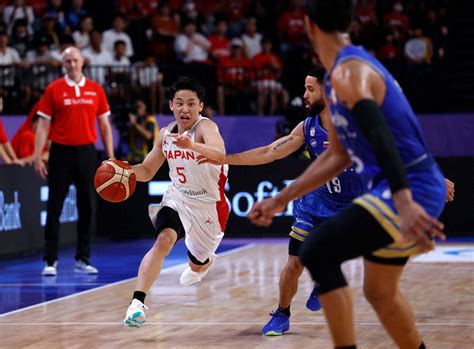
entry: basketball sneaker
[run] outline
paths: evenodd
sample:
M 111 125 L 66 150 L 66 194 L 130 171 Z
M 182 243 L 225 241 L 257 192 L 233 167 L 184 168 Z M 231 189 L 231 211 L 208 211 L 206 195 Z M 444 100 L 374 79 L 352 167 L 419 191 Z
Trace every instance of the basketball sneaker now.
M 194 272 L 189 265 L 186 268 L 183 272 L 180 278 L 180 283 L 184 286 L 190 286 L 194 284 L 198 283 L 206 276 L 209 271 L 210 267 L 217 257 L 218 256 L 214 254 L 209 257 L 209 266 L 205 271 L 199 272 Z
M 80 260 L 76 260 L 75 267 L 75 269 L 74 269 L 76 273 L 91 274 L 98 274 L 98 269 L 94 267 L 86 260 L 78 259 Z
M 307 309 L 311 310 L 312 311 L 318 311 L 322 308 L 318 298 L 317 292 L 315 288 L 314 288 L 307 301 L 306 304 Z
M 45 260 L 44 267 L 42 273 L 43 276 L 56 276 L 57 274 L 57 261 L 52 262 L 46 261 Z
M 125 319 L 123 321 L 124 325 L 134 328 L 138 328 L 146 322 L 145 312 L 143 311 L 148 310 L 147 306 L 137 299 L 133 299 L 129 306 L 127 310 Z
M 270 321 L 263 327 L 262 332 L 263 336 L 280 336 L 284 333 L 288 331 L 290 327 L 290 317 L 285 314 L 278 309 L 269 315 L 273 316 Z

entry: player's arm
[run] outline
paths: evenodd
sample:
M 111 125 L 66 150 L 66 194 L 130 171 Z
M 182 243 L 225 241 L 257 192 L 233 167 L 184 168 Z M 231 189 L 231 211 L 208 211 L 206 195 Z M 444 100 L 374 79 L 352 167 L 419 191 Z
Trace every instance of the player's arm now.
M 35 135 L 35 146 L 33 160 L 34 158 L 34 163 L 35 171 L 44 179 L 46 179 L 47 173 L 46 165 L 42 159 L 42 152 L 46 144 L 48 138 L 50 125 L 50 120 L 40 116 L 38 119 L 37 129 Z
M 444 239 L 444 235 L 440 230 L 443 225 L 434 218 L 429 216 L 422 207 L 413 201 L 407 178 L 405 168 L 395 143 L 393 135 L 389 128 L 384 115 L 379 106 L 383 103 L 386 91 L 386 85 L 381 76 L 370 66 L 360 61 L 352 60 L 343 63 L 335 68 L 332 74 L 331 82 L 336 91 L 339 100 L 350 109 L 355 121 L 372 148 L 383 175 L 387 179 L 397 211 L 402 218 L 401 225 L 401 232 L 408 238 L 415 238 L 423 249 L 428 250 L 432 248 L 431 240 L 425 235 L 429 231 Z
M 335 129 L 331 122 L 328 126 L 328 131 L 329 147 L 314 161 L 311 164 L 294 182 L 283 190 L 277 196 L 277 200 L 283 202 L 285 207 L 289 201 L 306 194 L 323 185 L 336 176 L 346 168 L 350 166 L 351 161 L 346 151 L 337 137 Z
M 148 153 L 143 162 L 140 164 L 132 166 L 136 176 L 137 181 L 144 182 L 150 181 L 154 176 L 159 169 L 164 163 L 165 159 L 162 149 L 162 143 L 164 135 L 166 128 L 160 130 L 153 147 L 150 153 Z
M 279 138 L 269 145 L 260 147 L 243 152 L 229 155 L 226 156 L 224 163 L 235 165 L 257 165 L 266 164 L 285 157 L 293 153 L 301 147 L 304 143 L 303 122 L 300 122 L 292 131 L 289 135 Z
M 276 213 L 281 212 L 290 201 L 311 191 L 321 186 L 328 181 L 336 176 L 351 164 L 350 158 L 342 145 L 337 138 L 334 126 L 331 123 L 328 127 L 328 136 L 330 144 L 328 148 L 306 169 L 304 173 L 297 178 L 292 184 L 285 188 L 278 194 L 275 197 L 264 200 L 255 204 L 248 216 L 251 221 L 256 224 L 266 226 L 270 225 L 273 217 Z
M 105 149 L 106 153 L 109 158 L 114 158 L 113 138 L 111 126 L 107 115 L 101 115 L 98 120 L 99 128 L 101 136 Z
M 203 142 L 192 141 L 185 133 L 181 134 L 176 134 L 170 135 L 175 138 L 174 144 L 184 149 L 190 149 L 199 153 L 204 157 L 221 164 L 225 160 L 226 152 L 224 142 L 218 128 L 217 124 L 210 120 L 202 120 L 196 127 L 196 139 L 202 139 Z

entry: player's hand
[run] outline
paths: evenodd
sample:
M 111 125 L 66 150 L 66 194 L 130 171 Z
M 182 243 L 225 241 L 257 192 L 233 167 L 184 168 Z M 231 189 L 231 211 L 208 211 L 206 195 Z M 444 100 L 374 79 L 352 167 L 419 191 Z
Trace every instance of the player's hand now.
M 261 226 L 267 226 L 271 225 L 273 217 L 279 212 L 283 211 L 286 205 L 286 204 L 280 202 L 278 196 L 276 196 L 256 203 L 248 215 L 249 220 L 254 224 Z
M 447 190 L 446 197 L 446 202 L 449 202 L 454 200 L 454 191 L 455 193 L 454 187 L 454 183 L 448 179 L 446 178 L 445 177 L 446 189 Z
M 407 241 L 414 240 L 417 244 L 422 252 L 426 252 L 435 248 L 432 239 L 434 237 L 444 241 L 446 237 L 442 230 L 444 226 L 440 221 L 426 213 L 422 206 L 414 201 L 409 202 L 404 204 L 398 211 L 399 215 L 401 219 L 400 228 L 403 237 L 403 241 Z
M 215 165 L 223 165 L 224 163 L 225 162 L 220 162 L 210 159 L 205 156 L 201 154 L 199 156 L 198 154 L 197 160 L 198 164 L 205 164 L 207 163 Z
M 47 167 L 45 163 L 40 157 L 34 159 L 34 168 L 37 174 L 44 180 L 46 180 L 48 174 Z
M 169 136 L 175 138 L 175 141 L 172 143 L 179 147 L 185 149 L 191 149 L 192 147 L 193 142 L 187 132 L 183 132 L 183 134 L 171 133 L 170 132 Z

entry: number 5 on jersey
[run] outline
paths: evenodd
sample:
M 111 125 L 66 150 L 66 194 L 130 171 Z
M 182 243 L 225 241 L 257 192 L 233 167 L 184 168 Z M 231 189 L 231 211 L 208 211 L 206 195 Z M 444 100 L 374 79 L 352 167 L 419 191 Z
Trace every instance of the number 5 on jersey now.
M 179 182 L 183 184 L 187 182 L 186 175 L 185 177 L 184 171 L 184 167 L 176 167 L 176 171 L 179 177 Z

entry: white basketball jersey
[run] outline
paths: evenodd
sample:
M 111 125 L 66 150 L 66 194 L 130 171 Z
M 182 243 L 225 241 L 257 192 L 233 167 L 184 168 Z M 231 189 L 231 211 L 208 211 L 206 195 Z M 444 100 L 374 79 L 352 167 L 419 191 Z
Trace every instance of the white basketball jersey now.
M 172 122 L 167 128 L 164 134 L 162 146 L 163 153 L 168 162 L 170 171 L 169 174 L 174 192 L 178 191 L 181 200 L 194 205 L 205 204 L 213 204 L 225 198 L 224 193 L 224 187 L 227 180 L 228 165 L 198 164 L 197 159 L 200 153 L 187 149 L 181 148 L 173 144 L 174 138 L 169 136 L 177 122 Z M 198 120 L 186 134 L 194 141 L 195 137 L 196 127 L 199 122 L 207 118 L 200 116 Z

